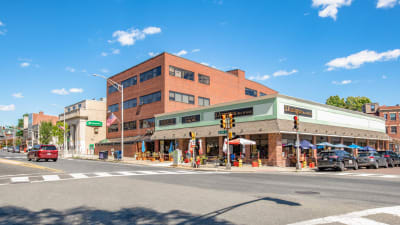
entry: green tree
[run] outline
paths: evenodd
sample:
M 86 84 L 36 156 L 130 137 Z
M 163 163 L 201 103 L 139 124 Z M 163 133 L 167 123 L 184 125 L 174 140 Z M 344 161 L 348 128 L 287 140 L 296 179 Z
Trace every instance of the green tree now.
M 337 94 L 336 96 L 331 96 L 326 100 L 326 104 L 328 105 L 337 106 L 335 107 L 345 108 L 346 105 L 345 102 L 344 98 L 340 98 Z
M 50 121 L 48 122 L 41 122 L 40 126 L 39 135 L 39 139 L 41 144 L 49 144 L 51 140 L 52 136 L 52 132 L 53 126 L 51 122 Z
M 58 121 L 54 127 L 53 125 L 52 131 L 52 135 L 57 138 L 57 144 L 60 145 L 64 143 L 64 129 L 61 128 L 64 128 L 64 122 Z M 65 127 L 65 132 L 67 133 L 69 130 L 68 124 L 66 122 Z
M 367 103 L 371 103 L 371 100 L 369 98 L 365 97 L 361 96 L 363 97 L 358 96 L 356 97 L 350 96 L 346 98 L 346 108 L 351 110 L 358 111 L 362 111 L 362 106 Z

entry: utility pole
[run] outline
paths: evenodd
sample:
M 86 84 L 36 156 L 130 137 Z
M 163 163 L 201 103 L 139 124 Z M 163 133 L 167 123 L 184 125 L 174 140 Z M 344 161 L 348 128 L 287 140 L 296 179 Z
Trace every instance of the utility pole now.
M 297 112 L 295 117 L 294 115 L 294 128 L 296 131 L 296 170 L 301 170 L 300 157 L 300 146 L 299 129 L 299 119 L 298 114 Z

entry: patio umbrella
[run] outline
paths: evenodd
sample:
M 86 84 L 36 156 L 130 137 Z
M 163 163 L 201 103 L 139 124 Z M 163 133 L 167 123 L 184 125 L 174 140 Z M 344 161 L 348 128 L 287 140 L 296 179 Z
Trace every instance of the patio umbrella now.
M 337 148 L 348 148 L 350 147 L 343 144 L 338 144 L 334 146 Z
M 365 147 L 359 150 L 368 151 L 377 151 L 375 149 L 369 146 L 367 146 Z
M 315 145 L 311 144 L 310 142 L 306 140 L 302 140 L 300 143 L 300 147 L 303 149 L 314 149 L 316 148 Z
M 254 141 L 242 138 L 235 138 L 237 139 L 230 140 L 229 143 L 231 145 L 254 145 L 257 143 Z
M 142 152 L 144 153 L 146 150 L 145 143 L 146 142 L 142 141 Z
M 169 153 L 173 152 L 173 145 L 171 140 L 170 145 L 168 153 L 169 151 Z
M 336 146 L 327 142 L 323 142 L 316 145 L 319 146 L 323 146 L 330 147 L 334 147 Z
M 348 147 L 354 149 L 361 149 L 362 147 L 355 144 L 351 144 L 353 145 L 349 145 Z

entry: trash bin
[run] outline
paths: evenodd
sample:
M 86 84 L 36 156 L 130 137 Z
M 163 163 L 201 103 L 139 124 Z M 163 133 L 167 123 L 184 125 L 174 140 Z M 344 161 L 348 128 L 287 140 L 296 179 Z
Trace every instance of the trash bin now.
M 99 159 L 103 159 L 104 160 L 108 159 L 108 151 L 100 151 L 99 154 Z
M 122 151 L 120 150 L 116 150 L 118 151 L 114 151 L 114 159 L 119 160 L 121 160 L 121 157 L 122 153 L 121 155 Z

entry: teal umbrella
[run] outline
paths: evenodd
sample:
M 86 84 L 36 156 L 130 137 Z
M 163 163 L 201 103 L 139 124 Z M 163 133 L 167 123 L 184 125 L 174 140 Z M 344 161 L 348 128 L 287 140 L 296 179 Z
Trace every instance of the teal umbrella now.
M 142 152 L 144 153 L 146 150 L 145 142 L 143 140 L 142 142 Z
M 169 153 L 173 152 L 173 144 L 171 140 L 170 145 L 168 153 L 169 151 Z

